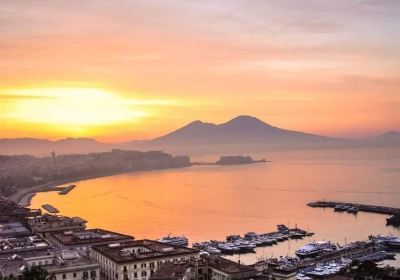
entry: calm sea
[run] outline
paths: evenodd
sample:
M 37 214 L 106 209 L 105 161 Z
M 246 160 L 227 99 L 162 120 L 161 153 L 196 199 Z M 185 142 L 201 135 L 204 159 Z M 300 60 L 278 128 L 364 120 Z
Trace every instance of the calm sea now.
M 32 207 L 39 207 L 47 202 L 59 209 L 61 214 L 81 217 L 87 220 L 90 228 L 98 227 L 133 235 L 137 238 L 159 238 L 169 234 L 187 236 L 191 242 L 213 239 L 223 240 L 229 234 L 243 234 L 250 231 L 261 232 L 275 231 L 277 224 L 283 223 L 315 232 L 314 236 L 305 240 L 286 242 L 271 247 L 257 248 L 257 254 L 240 255 L 240 260 L 247 264 L 266 257 L 292 255 L 297 248 L 313 240 L 330 240 L 343 244 L 351 241 L 367 239 L 369 234 L 385 234 L 392 233 L 400 237 L 400 230 L 386 226 L 385 215 L 361 213 L 356 215 L 335 212 L 331 209 L 316 209 L 305 206 L 308 202 L 322 199 L 375 204 L 400 207 L 400 150 L 339 150 L 274 153 L 254 155 L 255 158 L 266 158 L 273 162 L 236 166 L 198 166 L 182 169 L 142 172 L 133 173 L 78 182 L 76 188 L 67 195 L 60 195 L 55 192 L 40 193 L 33 198 Z M 207 156 L 208 161 L 216 158 Z M 230 257 L 237 260 L 239 256 Z

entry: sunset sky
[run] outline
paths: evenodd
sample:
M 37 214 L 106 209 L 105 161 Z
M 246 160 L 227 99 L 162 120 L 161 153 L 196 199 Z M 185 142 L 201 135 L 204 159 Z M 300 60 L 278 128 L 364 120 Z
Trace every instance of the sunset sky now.
M 252 115 L 278 127 L 340 137 L 365 137 L 400 128 L 400 1 L 392 0 L 292 0 L 215 0 L 103 1 L 95 0 L 44 1 L 2 0 L 0 4 L 0 138 L 29 137 L 56 139 L 66 137 L 91 137 L 104 141 L 113 142 L 136 139 L 146 139 L 161 135 L 197 119 L 210 122 L 220 123 L 242 114 Z

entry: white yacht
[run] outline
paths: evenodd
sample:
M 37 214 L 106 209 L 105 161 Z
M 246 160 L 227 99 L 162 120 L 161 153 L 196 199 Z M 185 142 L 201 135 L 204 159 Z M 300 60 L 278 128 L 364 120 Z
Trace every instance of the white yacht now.
M 188 245 L 188 239 L 184 236 L 169 236 L 169 235 L 167 236 L 162 238 L 158 240 L 160 242 L 173 245 L 182 246 L 187 247 Z
M 302 247 L 295 252 L 298 257 L 304 258 L 309 257 L 313 257 L 319 254 L 324 251 L 331 250 L 336 250 L 337 246 L 333 243 L 329 241 L 317 241 L 308 244 Z

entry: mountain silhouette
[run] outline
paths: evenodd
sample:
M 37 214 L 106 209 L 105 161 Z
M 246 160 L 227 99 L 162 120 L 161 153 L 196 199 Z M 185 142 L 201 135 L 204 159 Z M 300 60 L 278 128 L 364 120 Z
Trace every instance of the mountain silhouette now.
M 225 123 L 219 124 L 206 123 L 199 121 L 195 121 L 183 127 L 164 136 L 155 139 L 151 141 L 152 144 L 173 145 L 222 144 L 274 144 L 274 145 L 286 143 L 324 143 L 342 141 L 338 139 L 317 135 L 283 129 L 272 126 L 255 117 L 241 115 Z
M 170 133 L 152 140 L 136 141 L 131 141 L 120 143 L 103 143 L 87 138 L 69 138 L 53 141 L 42 139 L 28 138 L 0 139 L 0 155 L 21 154 L 30 154 L 40 156 L 48 156 L 53 150 L 58 154 L 99 152 L 113 149 L 136 150 L 163 150 L 170 153 L 179 154 L 211 154 L 264 152 L 273 150 L 343 148 L 400 147 L 400 132 L 390 131 L 375 137 L 359 140 L 342 139 L 329 137 L 297 131 L 283 129 L 271 125 L 253 116 L 241 115 L 221 124 L 208 123 L 196 120 Z

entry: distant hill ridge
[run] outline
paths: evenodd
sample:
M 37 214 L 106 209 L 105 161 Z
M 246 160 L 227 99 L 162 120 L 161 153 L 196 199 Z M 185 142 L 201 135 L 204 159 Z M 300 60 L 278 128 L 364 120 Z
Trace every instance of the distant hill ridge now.
M 307 141 L 336 141 L 338 139 L 317 135 L 283 129 L 272 126 L 255 117 L 242 115 L 235 118 L 225 123 L 220 124 L 204 123 L 200 121 L 195 121 L 183 127 L 164 136 L 155 139 L 150 142 L 157 144 L 199 144 L 228 143 L 245 144 L 246 141 L 260 143 L 267 141 L 298 141 L 302 142 Z
M 361 140 L 341 139 L 279 128 L 271 125 L 253 116 L 241 115 L 221 124 L 208 123 L 197 120 L 165 135 L 148 141 L 134 141 L 119 143 L 102 143 L 94 139 L 86 138 L 67 138 L 54 141 L 44 139 L 26 138 L 10 138 L 0 139 L 0 154 L 18 154 L 49 155 L 53 150 L 60 154 L 71 153 L 83 153 L 108 151 L 114 148 L 144 150 L 162 150 L 179 154 L 203 153 L 246 152 L 267 151 L 273 149 L 308 149 L 331 148 L 372 147 L 400 147 L 400 132 L 390 131 L 378 136 Z

